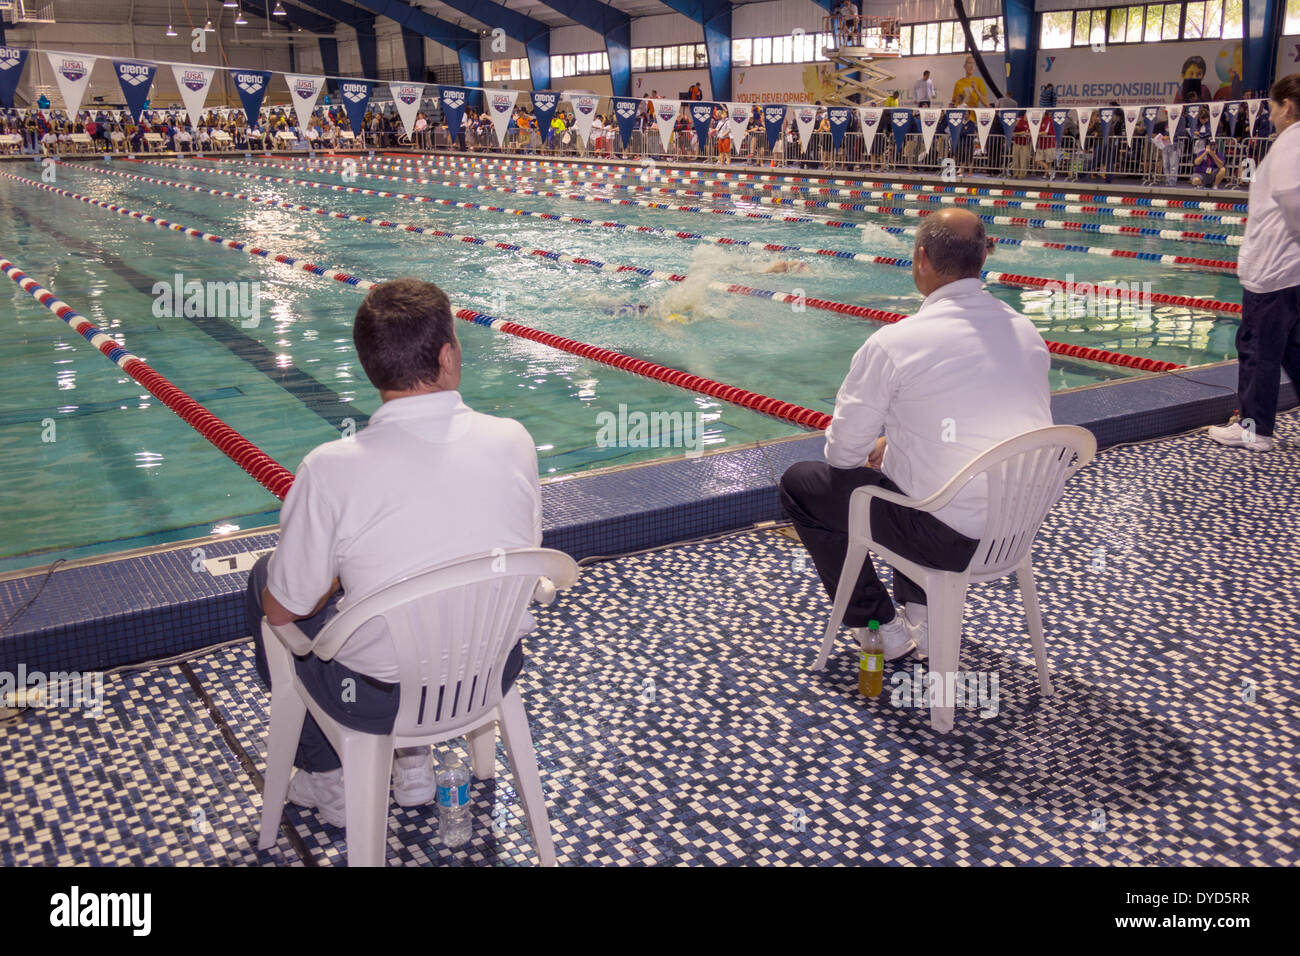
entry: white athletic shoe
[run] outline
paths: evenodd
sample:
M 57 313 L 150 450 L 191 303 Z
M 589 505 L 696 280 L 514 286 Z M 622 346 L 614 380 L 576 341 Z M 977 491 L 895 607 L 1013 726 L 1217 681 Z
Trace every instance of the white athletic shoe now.
M 889 622 L 880 626 L 879 630 L 884 642 L 884 660 L 891 661 L 903 657 L 916 649 L 912 635 L 902 615 L 897 615 Z M 860 627 L 851 629 L 854 638 L 860 647 L 864 645 L 870 628 Z
M 1274 439 L 1269 436 L 1262 436 L 1242 428 L 1240 422 L 1232 422 L 1223 426 L 1210 426 L 1207 430 L 1208 437 L 1219 444 L 1231 447 L 1239 447 L 1258 452 L 1267 452 L 1272 450 L 1274 446 Z
M 427 746 L 412 748 L 405 756 L 399 751 L 394 760 L 392 789 L 394 798 L 399 805 L 405 807 L 423 806 L 433 802 L 436 791 L 436 784 L 431 759 L 431 748 Z
M 928 610 L 926 605 L 909 604 L 906 611 L 900 616 L 904 621 L 915 646 L 914 657 L 918 660 L 925 660 L 928 656 Z M 913 617 L 919 617 L 919 623 L 913 623 Z M 915 612 L 910 610 L 916 608 Z
M 346 824 L 344 797 L 343 770 L 339 768 L 331 771 L 312 773 L 298 768 L 291 779 L 288 790 L 288 801 L 298 806 L 316 810 L 318 815 L 328 824 L 342 829 Z

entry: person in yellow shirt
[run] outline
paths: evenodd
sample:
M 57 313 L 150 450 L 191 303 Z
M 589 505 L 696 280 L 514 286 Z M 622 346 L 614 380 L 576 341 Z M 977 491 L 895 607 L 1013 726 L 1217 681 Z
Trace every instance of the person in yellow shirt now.
M 990 107 L 988 91 L 983 79 L 975 74 L 975 57 L 967 55 L 964 64 L 965 75 L 957 80 L 953 90 L 952 105 L 964 105 L 974 107 Z

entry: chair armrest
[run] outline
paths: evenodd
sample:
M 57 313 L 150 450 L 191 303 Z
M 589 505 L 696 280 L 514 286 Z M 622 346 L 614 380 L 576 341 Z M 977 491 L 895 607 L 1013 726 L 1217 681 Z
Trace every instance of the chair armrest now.
M 313 642 L 294 622 L 280 626 L 272 625 L 266 620 L 266 624 L 281 642 L 294 654 L 298 656 L 305 655 L 312 650 Z

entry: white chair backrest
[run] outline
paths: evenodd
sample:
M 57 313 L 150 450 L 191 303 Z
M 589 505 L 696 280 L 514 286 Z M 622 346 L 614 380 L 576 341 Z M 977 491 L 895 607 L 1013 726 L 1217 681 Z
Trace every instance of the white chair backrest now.
M 985 530 L 969 568 L 972 578 L 1000 577 L 1024 560 L 1045 517 L 1061 495 L 1067 478 L 1091 460 L 1096 452 L 1096 438 L 1086 429 L 1075 426 L 1050 426 L 1025 433 L 999 443 L 977 457 L 953 481 L 961 486 L 983 474 L 987 479 L 988 506 Z
M 393 732 L 400 736 L 419 736 L 470 724 L 501 702 L 501 671 L 516 640 L 518 625 L 540 576 L 550 577 L 558 589 L 568 587 L 576 580 L 577 565 L 566 553 L 548 549 L 519 549 L 455 561 L 408 577 L 364 598 L 329 621 L 318 636 L 312 651 L 321 658 L 330 660 L 353 634 L 370 621 L 381 619 L 395 650 L 400 675 L 401 697 Z

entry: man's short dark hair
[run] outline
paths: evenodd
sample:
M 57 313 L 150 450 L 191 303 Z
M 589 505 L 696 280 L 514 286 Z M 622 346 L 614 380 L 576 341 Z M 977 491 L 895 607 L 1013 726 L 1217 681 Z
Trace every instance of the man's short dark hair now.
M 355 315 L 353 338 L 359 360 L 371 383 L 381 391 L 407 391 L 422 385 L 432 385 L 440 375 L 439 355 L 444 345 L 455 342 L 454 326 L 448 296 L 435 284 L 409 277 L 383 282 L 371 290 Z
M 917 229 L 915 243 L 918 248 L 924 248 L 936 273 L 952 280 L 979 276 L 984 264 L 987 253 L 987 238 L 984 223 L 975 218 L 973 228 L 954 227 L 936 215 L 925 218 Z

